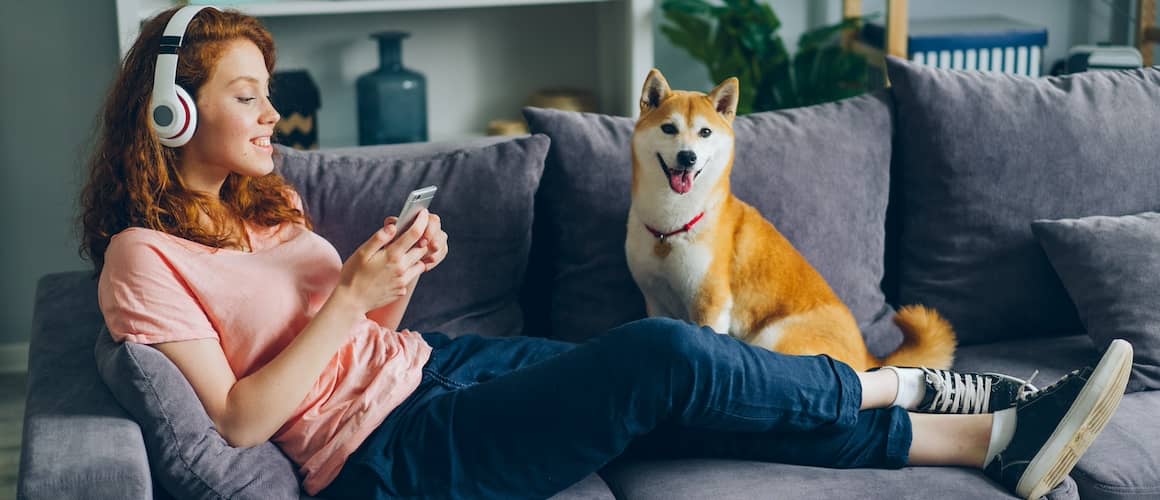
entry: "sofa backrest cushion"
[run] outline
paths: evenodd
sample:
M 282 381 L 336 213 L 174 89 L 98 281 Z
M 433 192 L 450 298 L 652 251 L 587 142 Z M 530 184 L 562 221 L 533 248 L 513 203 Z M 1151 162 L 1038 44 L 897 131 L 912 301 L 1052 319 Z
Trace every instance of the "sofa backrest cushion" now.
M 454 336 L 471 332 L 491 336 L 510 336 L 524 332 L 519 296 L 530 249 L 534 194 L 541 177 L 549 142 L 546 136 L 525 137 L 449 144 L 383 146 L 337 150 L 303 151 L 279 147 L 279 172 L 298 189 L 317 232 L 333 244 L 344 260 L 391 216 L 399 214 L 407 194 L 417 188 L 435 184 L 439 188 L 429 210 L 438 215 L 448 236 L 449 253 L 441 265 L 421 277 L 401 325 L 419 331 L 440 331 Z
M 141 427 L 152 474 L 168 493 L 177 498 L 218 499 L 223 498 L 286 499 L 299 498 L 300 488 L 294 465 L 274 444 L 267 442 L 253 448 L 232 448 L 217 431 L 193 389 L 181 372 L 165 355 L 148 345 L 114 342 L 108 331 L 102 325 L 94 350 L 98 372 L 116 399 Z
M 896 167 L 893 174 L 899 191 L 890 215 L 899 228 L 897 271 L 898 302 L 921 303 L 939 310 L 955 326 L 962 344 L 978 343 L 1016 336 L 1057 335 L 1082 331 L 1077 312 L 1031 231 L 1031 221 L 1095 215 L 1119 215 L 1154 210 L 1160 202 L 1160 145 L 1154 124 L 1160 123 L 1160 69 L 1081 73 L 1064 77 L 1033 78 L 1003 74 L 935 69 L 892 58 L 887 63 L 896 105 Z
M 742 116 L 735 120 L 736 153 L 731 182 L 735 196 L 757 208 L 811 262 L 852 310 L 874 351 L 881 353 L 892 349 L 901 337 L 890 320 L 893 312 L 885 302 L 880 286 L 883 270 L 884 222 L 888 196 L 891 147 L 891 105 L 885 92 L 818 106 Z M 533 132 L 548 134 L 552 142 L 538 197 L 534 253 L 549 252 L 554 257 L 545 271 L 552 275 L 551 326 L 554 337 L 577 341 L 600 334 L 610 327 L 645 315 L 642 297 L 627 268 L 624 248 L 632 171 L 631 142 L 634 120 L 624 117 L 529 108 L 524 113 Z

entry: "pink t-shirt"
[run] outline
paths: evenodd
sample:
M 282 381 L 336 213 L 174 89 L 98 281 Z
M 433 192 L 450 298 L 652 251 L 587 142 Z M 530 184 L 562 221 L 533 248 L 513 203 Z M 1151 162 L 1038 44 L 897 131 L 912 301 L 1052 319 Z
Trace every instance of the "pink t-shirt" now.
M 332 244 L 301 225 L 287 223 L 273 228 L 247 227 L 253 252 L 214 248 L 162 232 L 140 228 L 128 228 L 111 238 L 99 284 L 99 303 L 114 340 L 147 343 L 216 338 L 238 380 L 267 364 L 301 331 L 322 306 L 338 282 L 342 263 Z M 336 353 L 295 412 L 271 439 L 301 468 L 304 489 L 313 496 L 333 481 L 350 454 L 420 384 L 422 368 L 432 351 L 417 332 L 393 331 L 363 317 L 348 335 L 349 339 Z

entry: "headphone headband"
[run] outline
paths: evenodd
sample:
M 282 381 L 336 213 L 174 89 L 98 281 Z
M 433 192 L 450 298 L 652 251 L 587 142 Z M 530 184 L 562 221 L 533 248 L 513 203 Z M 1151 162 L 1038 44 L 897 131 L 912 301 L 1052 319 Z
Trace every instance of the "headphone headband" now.
M 162 53 L 176 53 L 176 49 L 180 47 L 181 43 L 189 24 L 200 11 L 206 8 L 218 10 L 216 7 L 205 5 L 188 5 L 178 10 L 170 19 L 167 24 L 160 41 L 161 45 Z M 171 51 L 166 50 L 171 47 Z
M 156 62 L 153 88 L 151 96 L 150 115 L 151 125 L 158 135 L 162 144 L 171 147 L 179 147 L 188 141 L 196 127 L 196 109 L 190 95 L 176 83 L 176 75 L 178 60 L 178 52 L 183 43 L 186 30 L 193 19 L 200 11 L 207 8 L 219 10 L 215 7 L 206 5 L 192 5 L 183 7 L 173 14 L 166 26 L 160 41 L 159 55 Z

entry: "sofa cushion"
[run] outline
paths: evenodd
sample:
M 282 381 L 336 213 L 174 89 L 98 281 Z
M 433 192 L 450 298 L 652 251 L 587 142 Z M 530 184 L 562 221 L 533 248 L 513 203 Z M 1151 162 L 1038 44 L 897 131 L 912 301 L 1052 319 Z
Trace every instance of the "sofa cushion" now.
M 1079 486 L 1080 495 L 1084 498 L 1107 500 L 1139 500 L 1160 498 L 1160 424 L 1155 417 L 1160 411 L 1160 391 L 1147 391 L 1125 395 L 1117 412 L 1071 473 Z
M 1123 338 L 1134 346 L 1134 365 L 1128 391 L 1160 389 L 1160 308 L 1157 301 L 1160 296 L 1160 213 L 1150 212 L 1118 217 L 1094 216 L 1077 219 L 1047 220 L 1035 221 L 1032 228 L 1076 306 L 1087 330 L 1101 350 L 1106 349 L 1113 339 Z
M 883 92 L 812 107 L 746 115 L 735 119 L 736 155 L 731 184 L 736 196 L 757 208 L 811 262 L 849 306 L 876 352 L 891 351 L 901 337 L 890 320 L 893 312 L 886 304 L 880 286 L 883 272 L 884 222 L 889 186 L 891 104 Z M 537 200 L 536 252 L 550 252 L 554 257 L 547 272 L 554 278 L 550 300 L 551 330 L 556 338 L 579 340 L 600 334 L 610 327 L 645 315 L 643 299 L 627 268 L 624 246 L 632 170 L 630 141 L 635 122 L 630 118 L 530 108 L 524 112 L 533 132 L 549 134 L 552 143 Z
M 956 328 L 961 344 L 989 342 L 1013 336 L 1060 335 L 1081 328 L 1077 312 L 1031 232 L 1030 221 L 1101 214 L 1126 214 L 1158 209 L 1160 143 L 1151 124 L 1160 123 L 1160 69 L 1084 73 L 1039 79 L 1003 74 L 938 69 L 889 58 L 888 71 L 896 104 L 896 167 L 893 175 L 900 190 L 890 215 L 900 229 L 897 269 L 898 300 L 903 303 L 924 303 L 941 311 Z
M 844 470 L 748 461 L 705 459 L 683 459 L 679 460 L 617 461 L 601 471 L 616 497 L 637 500 L 678 500 L 683 499 L 746 500 L 756 498 L 814 500 L 841 498 L 880 499 L 923 499 L 938 498 L 942 500 L 1010 499 L 1014 497 L 997 484 L 985 478 L 979 470 L 947 467 L 911 467 L 895 470 L 851 469 Z M 1068 478 L 1044 498 L 1050 500 L 1079 499 L 1074 480 Z
M 293 463 L 270 441 L 251 448 L 233 448 L 219 435 L 188 381 L 166 356 L 151 346 L 127 342 L 117 344 L 103 327 L 96 340 L 95 353 L 99 374 L 118 401 L 140 425 L 153 474 L 167 491 L 177 498 L 298 498 L 300 487 Z
M 533 136 L 500 141 L 490 140 L 439 146 L 400 145 L 335 150 L 301 151 L 278 147 L 279 171 L 299 190 L 316 231 L 334 245 L 344 259 L 381 226 L 385 217 L 398 214 L 409 191 L 428 185 L 439 186 L 430 211 L 439 215 L 449 239 L 449 254 L 441 265 L 420 279 L 401 326 L 420 331 L 440 331 L 453 335 L 472 333 L 495 336 L 517 335 L 524 330 L 519 298 L 530 247 L 534 194 L 541 177 L 549 142 L 546 136 Z
M 594 473 L 577 483 L 551 497 L 550 500 L 613 500 L 616 498 L 612 493 L 605 481 L 597 474 Z

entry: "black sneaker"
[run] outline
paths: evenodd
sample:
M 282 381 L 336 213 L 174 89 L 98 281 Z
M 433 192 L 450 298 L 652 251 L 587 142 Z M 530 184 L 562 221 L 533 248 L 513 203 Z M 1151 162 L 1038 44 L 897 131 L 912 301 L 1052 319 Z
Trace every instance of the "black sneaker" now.
M 1090 367 L 1072 372 L 1054 384 L 1017 403 L 1016 408 L 1016 427 L 1011 443 L 983 470 L 987 476 L 1005 486 L 1020 497 L 1027 499 L 1038 498 L 1046 494 L 1065 478 L 1114 413 L 1124 393 L 1132 365 L 1132 347 L 1127 341 L 1116 339 L 1112 343 L 1094 370 Z
M 1025 380 L 997 373 L 973 373 L 921 368 L 924 374 L 925 393 L 922 400 L 913 411 L 925 413 L 954 414 L 970 414 L 991 413 L 1010 408 L 1035 393 L 1037 389 L 1029 383 L 1031 379 Z

